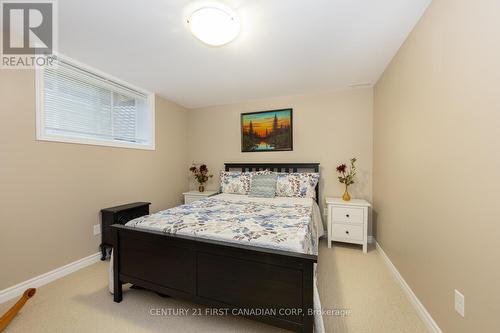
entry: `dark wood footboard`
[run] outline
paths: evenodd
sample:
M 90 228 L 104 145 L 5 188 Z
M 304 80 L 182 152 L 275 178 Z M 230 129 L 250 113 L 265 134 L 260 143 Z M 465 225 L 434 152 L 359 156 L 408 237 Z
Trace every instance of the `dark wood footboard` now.
M 147 231 L 120 225 L 113 225 L 114 251 L 114 302 L 122 302 L 122 284 L 128 282 L 163 294 L 181 298 L 212 307 L 226 310 L 230 314 L 242 315 L 283 328 L 298 332 L 313 332 L 313 265 L 317 260 L 317 256 L 268 249 L 177 235 L 171 235 L 155 231 Z

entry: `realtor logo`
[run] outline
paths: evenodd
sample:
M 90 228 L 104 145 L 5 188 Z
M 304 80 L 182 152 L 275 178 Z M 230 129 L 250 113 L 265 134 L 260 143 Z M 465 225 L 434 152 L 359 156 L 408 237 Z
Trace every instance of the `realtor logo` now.
M 56 29 L 55 22 L 55 1 L 43 1 L 32 2 L 22 1 L 1 1 L 2 33 L 2 58 L 1 67 L 14 68 L 30 68 L 36 65 L 42 66 L 47 65 L 54 52 L 56 39 L 55 36 Z

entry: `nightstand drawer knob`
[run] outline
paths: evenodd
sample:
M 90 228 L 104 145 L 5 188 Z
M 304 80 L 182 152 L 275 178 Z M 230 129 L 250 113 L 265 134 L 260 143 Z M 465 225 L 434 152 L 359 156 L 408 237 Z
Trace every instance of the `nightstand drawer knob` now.
M 348 214 L 346 214 L 346 217 L 349 218 L 351 216 Z
M 349 234 L 349 231 L 346 230 L 345 233 L 348 234 Z

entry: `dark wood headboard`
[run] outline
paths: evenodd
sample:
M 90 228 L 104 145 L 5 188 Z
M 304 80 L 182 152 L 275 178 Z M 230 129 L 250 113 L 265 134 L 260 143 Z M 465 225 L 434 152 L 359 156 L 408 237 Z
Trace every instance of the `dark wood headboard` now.
M 299 172 L 314 172 L 319 173 L 319 169 L 320 165 L 319 163 L 225 163 L 225 171 L 237 170 L 245 172 L 246 171 L 255 171 L 268 170 L 276 172 L 284 172 L 288 173 Z M 319 201 L 319 180 L 315 190 L 316 192 L 316 201 L 320 202 Z

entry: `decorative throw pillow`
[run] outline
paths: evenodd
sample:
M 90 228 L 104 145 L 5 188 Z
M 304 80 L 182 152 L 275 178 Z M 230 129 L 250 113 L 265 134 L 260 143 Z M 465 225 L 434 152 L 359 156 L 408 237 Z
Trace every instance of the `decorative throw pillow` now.
M 251 184 L 252 177 L 255 175 L 265 175 L 273 173 L 269 170 L 263 170 L 261 171 L 244 172 L 238 171 L 221 171 L 220 175 L 221 191 L 222 193 L 237 194 L 243 194 L 245 195 L 249 193 Z
M 249 193 L 252 175 L 250 172 L 228 171 L 221 171 L 220 175 L 221 191 L 222 193 L 237 194 L 241 194 L 245 195 Z
M 275 197 L 276 193 L 277 173 L 269 173 L 267 174 L 256 174 L 252 176 L 251 186 L 249 194 L 252 197 L 259 197 L 270 198 Z
M 249 193 L 251 189 L 253 177 L 256 175 L 265 175 L 274 174 L 276 173 L 269 170 L 261 170 L 259 171 L 254 171 L 250 172 L 251 176 L 250 179 L 249 190 L 247 194 L 249 194 Z
M 318 183 L 319 179 L 319 173 L 277 173 L 277 185 L 276 196 L 287 197 L 315 198 L 316 196 L 315 188 Z
M 271 171 L 267 169 L 266 170 L 254 171 L 251 172 L 252 175 L 266 175 L 274 173 L 274 172 Z

